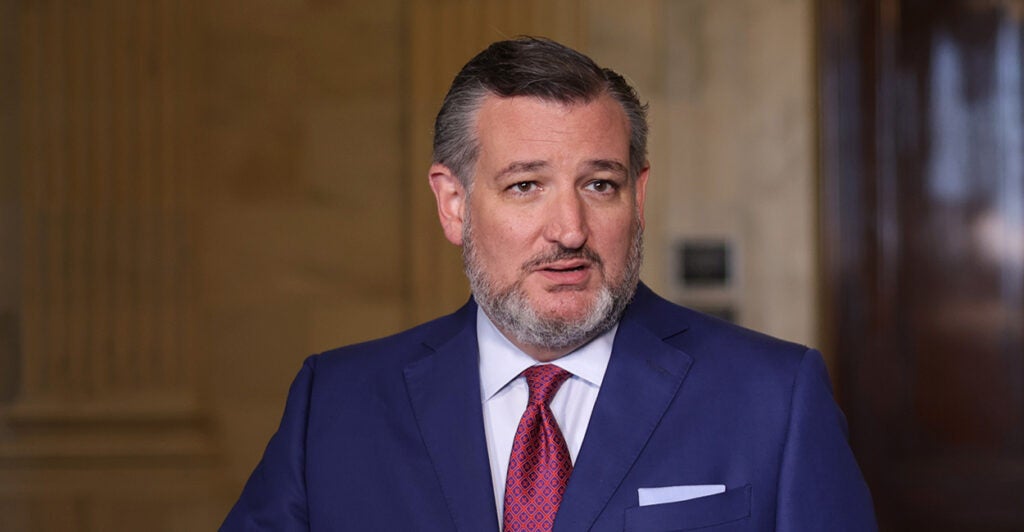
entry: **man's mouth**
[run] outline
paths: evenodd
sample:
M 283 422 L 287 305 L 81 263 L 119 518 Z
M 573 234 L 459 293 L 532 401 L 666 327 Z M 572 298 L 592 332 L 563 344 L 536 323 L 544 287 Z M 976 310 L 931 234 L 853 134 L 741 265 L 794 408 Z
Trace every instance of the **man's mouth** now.
M 591 275 L 592 263 L 582 259 L 575 259 L 539 265 L 534 271 L 539 274 L 555 287 L 578 289 L 587 284 Z
M 562 262 L 544 265 L 539 268 L 540 270 L 558 273 L 572 272 L 581 271 L 588 268 L 589 264 L 584 261 L 572 261 L 570 262 Z
M 598 272 L 602 264 L 600 257 L 589 249 L 584 248 L 580 250 L 560 250 L 556 253 L 537 257 L 523 266 L 523 270 L 526 274 L 535 273 L 547 281 L 549 290 L 579 290 L 590 284 L 596 268 Z

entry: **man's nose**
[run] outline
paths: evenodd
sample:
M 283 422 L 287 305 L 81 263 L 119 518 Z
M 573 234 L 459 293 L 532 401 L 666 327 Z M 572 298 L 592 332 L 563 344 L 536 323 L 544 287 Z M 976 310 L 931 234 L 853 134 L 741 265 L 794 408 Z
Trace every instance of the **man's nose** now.
M 588 237 L 587 214 L 584 202 L 575 191 L 567 191 L 552 198 L 552 202 L 545 207 L 545 216 L 546 220 L 544 237 L 549 241 L 568 249 L 580 249 L 586 242 Z

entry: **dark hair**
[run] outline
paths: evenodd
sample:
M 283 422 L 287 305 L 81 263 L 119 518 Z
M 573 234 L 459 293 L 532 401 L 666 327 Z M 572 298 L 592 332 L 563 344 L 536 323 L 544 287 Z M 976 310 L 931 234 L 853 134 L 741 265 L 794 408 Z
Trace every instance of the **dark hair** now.
M 621 75 L 609 69 L 600 67 L 588 57 L 566 46 L 545 38 L 519 37 L 515 39 L 496 42 L 470 60 L 455 77 L 434 123 L 433 161 L 448 167 L 467 189 L 471 184 L 470 179 L 478 154 L 478 143 L 475 130 L 475 116 L 484 98 L 491 93 L 500 97 L 529 96 L 561 103 L 588 102 L 606 93 L 622 106 L 630 123 L 629 170 L 631 179 L 635 179 L 647 163 L 647 105 L 640 103 L 635 91 Z

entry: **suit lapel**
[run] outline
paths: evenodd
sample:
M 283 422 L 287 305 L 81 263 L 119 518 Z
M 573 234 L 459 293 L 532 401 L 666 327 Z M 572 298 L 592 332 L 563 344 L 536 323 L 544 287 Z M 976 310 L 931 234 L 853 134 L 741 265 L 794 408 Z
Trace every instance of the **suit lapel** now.
M 641 285 L 633 305 L 620 322 L 609 364 L 586 434 L 555 523 L 555 530 L 576 531 L 589 529 L 617 489 L 642 451 L 651 435 L 676 395 L 692 362 L 689 356 L 664 342 L 662 339 L 682 331 L 680 327 L 653 332 L 648 322 L 659 318 L 649 304 L 655 296 Z
M 498 526 L 483 424 L 478 365 L 478 347 L 475 328 L 475 304 L 462 308 L 463 325 L 452 337 L 435 342 L 436 347 L 428 345 L 435 352 L 409 364 L 405 369 L 405 378 L 411 402 L 420 431 L 440 482 L 442 490 L 457 530 L 469 532 L 497 530 Z

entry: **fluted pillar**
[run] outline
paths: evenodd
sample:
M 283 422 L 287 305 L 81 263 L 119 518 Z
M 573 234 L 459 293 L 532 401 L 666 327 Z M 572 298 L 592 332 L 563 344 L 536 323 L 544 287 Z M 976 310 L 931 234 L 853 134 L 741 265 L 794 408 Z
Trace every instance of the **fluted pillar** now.
M 147 2 L 114 0 L 91 2 L 29 1 L 22 6 L 20 29 L 21 231 L 20 382 L 16 400 L 6 414 L 12 426 L 26 428 L 24 437 L 0 449 L 1 456 L 194 454 L 204 452 L 192 342 L 190 227 L 195 99 L 190 99 L 190 2 L 177 0 Z M 111 424 L 126 430 L 133 422 L 165 421 L 172 431 L 130 433 L 119 439 Z

